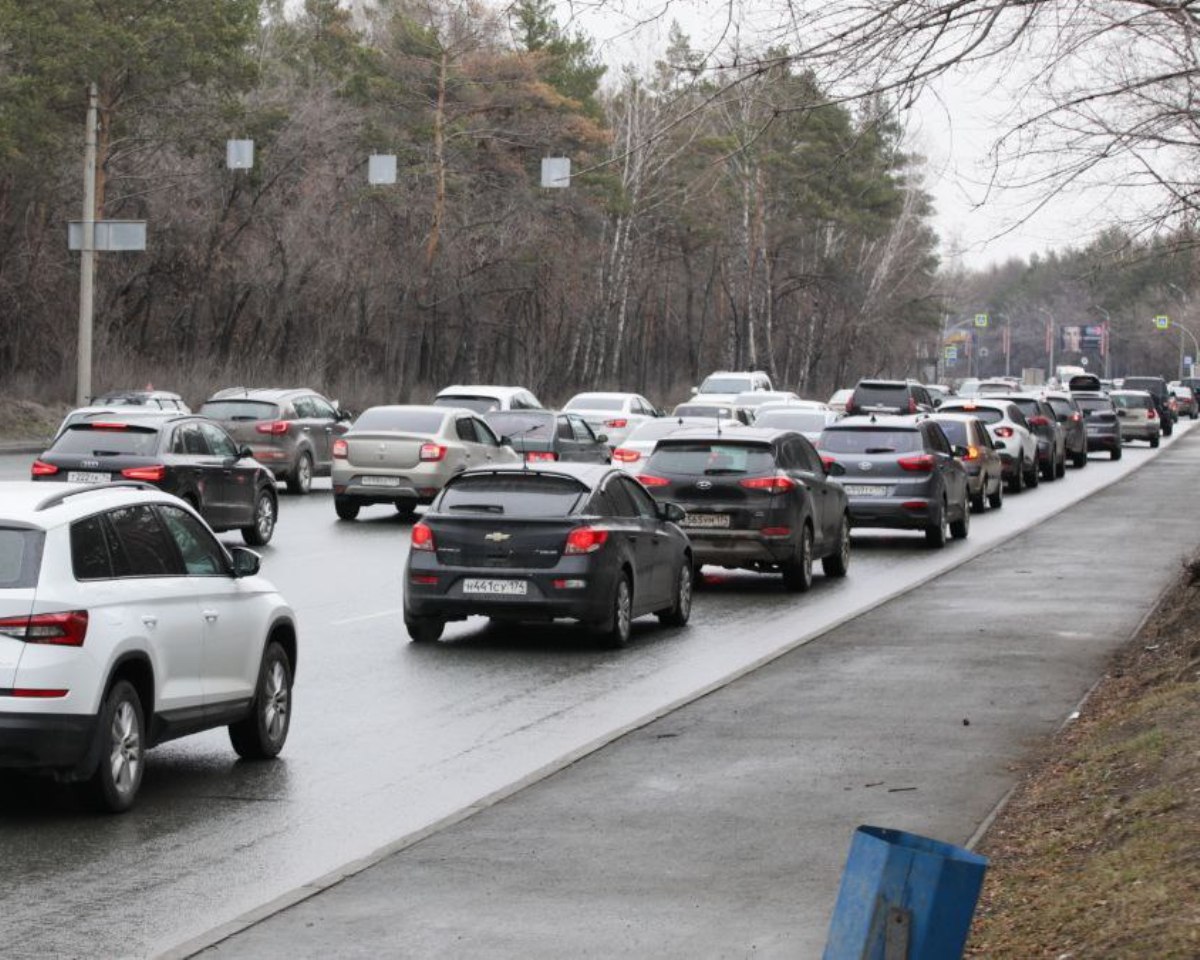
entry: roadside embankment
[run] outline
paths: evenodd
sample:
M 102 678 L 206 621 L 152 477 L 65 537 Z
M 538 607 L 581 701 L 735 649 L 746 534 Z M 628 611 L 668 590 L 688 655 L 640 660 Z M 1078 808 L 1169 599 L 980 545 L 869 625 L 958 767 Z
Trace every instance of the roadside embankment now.
M 71 408 L 66 404 L 47 405 L 33 401 L 0 394 L 0 452 L 15 453 L 43 449 L 54 435 L 63 418 Z

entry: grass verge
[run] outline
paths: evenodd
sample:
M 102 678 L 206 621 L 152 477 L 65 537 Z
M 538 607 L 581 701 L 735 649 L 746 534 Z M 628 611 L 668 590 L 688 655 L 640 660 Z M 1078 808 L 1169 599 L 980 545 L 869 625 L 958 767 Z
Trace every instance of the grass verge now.
M 0 395 L 0 441 L 44 440 L 53 436 L 62 420 L 71 407 L 66 404 L 44 404 L 29 400 Z
M 1117 658 L 1076 719 L 1054 740 L 1049 752 L 1024 779 L 978 848 L 992 860 L 966 955 L 971 957 L 1069 960 L 1135 958 L 1200 958 L 1200 559 L 1186 565 L 1181 581 L 1133 641 Z

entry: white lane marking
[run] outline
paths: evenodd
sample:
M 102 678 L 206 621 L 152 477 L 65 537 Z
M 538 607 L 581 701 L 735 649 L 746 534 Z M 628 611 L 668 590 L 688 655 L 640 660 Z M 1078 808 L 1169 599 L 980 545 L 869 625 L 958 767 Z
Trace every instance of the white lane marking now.
M 377 619 L 402 613 L 403 608 L 393 608 L 384 611 L 341 620 L 332 621 L 329 625 L 336 626 L 347 625 Z

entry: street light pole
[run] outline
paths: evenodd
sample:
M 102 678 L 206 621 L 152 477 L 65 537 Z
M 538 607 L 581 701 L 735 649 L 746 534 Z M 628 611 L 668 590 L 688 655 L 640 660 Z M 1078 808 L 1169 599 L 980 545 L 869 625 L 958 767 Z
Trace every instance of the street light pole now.
M 1111 332 L 1111 317 L 1108 311 L 1101 307 L 1095 305 L 1095 309 L 1104 314 L 1106 319 L 1102 341 L 1104 349 L 1103 354 L 1103 376 L 1106 381 L 1110 378 Z
M 96 84 L 92 83 L 89 88 L 89 101 L 86 123 L 84 177 L 84 189 L 78 335 L 76 401 L 78 406 L 84 406 L 89 402 L 92 392 L 92 361 L 94 296 L 97 136 L 97 112 L 98 92 Z

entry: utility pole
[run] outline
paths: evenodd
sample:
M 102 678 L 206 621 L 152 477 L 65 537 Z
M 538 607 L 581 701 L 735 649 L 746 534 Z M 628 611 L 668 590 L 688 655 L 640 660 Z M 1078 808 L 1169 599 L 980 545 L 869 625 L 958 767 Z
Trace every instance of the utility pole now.
M 76 402 L 79 407 L 89 403 L 92 392 L 92 359 L 94 296 L 97 136 L 97 113 L 98 91 L 94 81 L 89 88 L 89 100 L 86 123 L 84 175 L 84 188 L 78 337 Z

